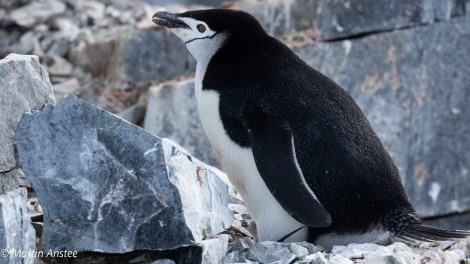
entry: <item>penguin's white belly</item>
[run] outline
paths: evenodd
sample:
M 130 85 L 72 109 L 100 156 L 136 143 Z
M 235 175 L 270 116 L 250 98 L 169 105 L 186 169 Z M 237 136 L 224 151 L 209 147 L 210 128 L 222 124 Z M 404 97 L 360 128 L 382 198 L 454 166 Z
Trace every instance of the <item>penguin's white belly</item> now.
M 290 216 L 288 214 L 273 197 L 260 175 L 256 166 L 251 148 L 242 148 L 230 139 L 225 130 L 222 123 L 219 112 L 219 94 L 214 91 L 203 91 L 201 83 L 196 79 L 196 96 L 198 104 L 201 121 L 210 142 L 230 180 L 243 198 L 250 213 L 256 224 L 257 235 L 254 237 L 259 241 L 276 241 L 295 230 L 303 225 Z M 305 241 L 307 238 L 308 228 L 303 228 L 285 240 L 288 241 Z

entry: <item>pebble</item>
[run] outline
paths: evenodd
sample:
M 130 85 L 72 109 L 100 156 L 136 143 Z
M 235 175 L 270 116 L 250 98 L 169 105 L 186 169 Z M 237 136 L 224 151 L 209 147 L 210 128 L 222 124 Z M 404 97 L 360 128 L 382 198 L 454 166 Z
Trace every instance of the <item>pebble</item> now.
M 291 244 L 289 245 L 289 249 L 298 259 L 302 259 L 305 258 L 308 254 L 308 250 L 304 247 L 301 246 L 297 244 Z

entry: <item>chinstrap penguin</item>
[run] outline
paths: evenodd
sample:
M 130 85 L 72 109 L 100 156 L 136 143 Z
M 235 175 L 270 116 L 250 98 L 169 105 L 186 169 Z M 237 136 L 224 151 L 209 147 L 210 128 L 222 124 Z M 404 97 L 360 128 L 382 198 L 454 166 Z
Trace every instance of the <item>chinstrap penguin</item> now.
M 196 96 L 202 124 L 211 144 L 230 180 L 241 194 L 249 211 L 256 223 L 256 241 L 307 241 L 319 244 L 327 248 L 337 244 L 369 242 L 384 244 L 390 242 L 389 237 L 409 241 L 426 241 L 462 238 L 470 235 L 469 231 L 450 231 L 422 224 L 408 200 L 396 166 L 360 109 L 349 95 L 333 81 L 309 66 L 281 42 L 266 34 L 256 19 L 245 12 L 225 9 L 211 9 L 179 13 L 157 12 L 153 17 L 154 22 L 168 29 L 182 40 L 197 62 L 195 81 Z

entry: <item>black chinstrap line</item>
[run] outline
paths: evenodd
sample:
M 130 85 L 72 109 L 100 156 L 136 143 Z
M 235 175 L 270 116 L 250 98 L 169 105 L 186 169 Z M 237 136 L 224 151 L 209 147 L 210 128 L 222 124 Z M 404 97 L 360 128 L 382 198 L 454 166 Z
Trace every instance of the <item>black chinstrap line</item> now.
M 216 32 L 216 33 L 210 36 L 203 37 L 199 38 L 195 38 L 185 42 L 185 44 L 187 44 L 195 40 L 203 39 L 207 39 L 207 38 L 211 39 L 215 37 L 216 35 L 220 33 L 221 32 Z
M 283 242 L 292 235 L 304 228 L 307 226 L 302 226 L 298 228 L 282 237 L 281 239 L 277 240 L 277 242 Z

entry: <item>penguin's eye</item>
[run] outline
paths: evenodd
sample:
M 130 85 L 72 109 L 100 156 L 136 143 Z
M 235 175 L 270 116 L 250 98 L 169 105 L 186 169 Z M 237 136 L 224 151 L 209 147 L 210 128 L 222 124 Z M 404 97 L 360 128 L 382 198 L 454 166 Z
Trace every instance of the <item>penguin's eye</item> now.
M 197 26 L 197 30 L 202 33 L 206 31 L 206 27 L 202 24 L 198 24 Z

